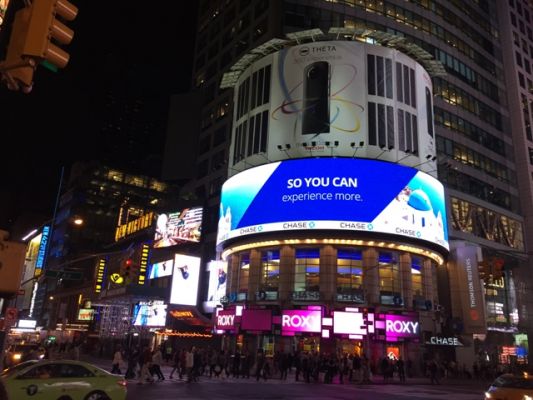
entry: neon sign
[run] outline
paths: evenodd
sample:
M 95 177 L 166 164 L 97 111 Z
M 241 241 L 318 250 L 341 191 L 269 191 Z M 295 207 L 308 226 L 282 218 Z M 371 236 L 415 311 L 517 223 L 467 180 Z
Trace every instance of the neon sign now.
M 50 226 L 43 226 L 41 239 L 37 255 L 35 266 L 35 276 L 39 276 L 42 272 L 42 269 L 44 265 L 45 258 L 46 252 L 49 236 L 50 230 Z
M 281 319 L 281 327 L 283 332 L 310 332 L 321 333 L 321 310 L 284 310 Z

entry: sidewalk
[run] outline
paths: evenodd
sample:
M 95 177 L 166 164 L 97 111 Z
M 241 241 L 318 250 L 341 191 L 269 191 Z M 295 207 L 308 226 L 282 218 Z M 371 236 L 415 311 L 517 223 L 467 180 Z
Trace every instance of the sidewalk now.
M 465 387 L 484 390 L 490 386 L 491 382 L 487 381 L 479 381 L 471 379 L 451 378 L 444 378 L 440 379 L 440 385 L 432 385 L 429 378 L 421 377 L 415 377 L 407 378 L 405 383 L 400 382 L 397 376 L 392 380 L 385 382 L 382 375 L 373 375 L 372 379 L 372 383 L 364 383 L 347 382 L 346 377 L 344 384 L 357 386 L 386 385 L 428 386 L 437 388 L 440 387 Z M 80 360 L 93 364 L 109 372 L 112 366 L 112 359 L 102 358 L 89 354 L 80 354 Z M 165 363 L 160 367 L 166 379 L 168 379 L 173 366 Z M 297 382 L 294 380 L 294 371 L 290 371 L 287 380 L 283 381 L 285 383 L 306 383 L 302 378 Z M 240 381 L 243 379 L 225 378 L 225 382 Z M 279 376 L 269 378 L 269 381 L 279 381 Z M 340 384 L 337 375 L 334 380 L 333 384 Z M 174 373 L 176 379 L 178 374 Z M 125 373 L 125 369 L 121 372 Z

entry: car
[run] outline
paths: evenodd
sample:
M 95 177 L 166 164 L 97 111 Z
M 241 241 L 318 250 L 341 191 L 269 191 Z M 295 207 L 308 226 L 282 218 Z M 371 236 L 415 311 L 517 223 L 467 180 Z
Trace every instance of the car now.
M 526 373 L 520 375 L 512 374 L 504 374 L 495 379 L 489 388 L 485 393 L 485 400 L 533 400 L 533 376 Z
M 6 388 L 9 399 L 17 399 L 66 400 L 125 400 L 127 392 L 126 381 L 122 376 L 112 374 L 100 368 L 86 362 L 69 360 L 45 360 L 39 361 L 31 360 L 14 366 L 3 371 L 0 377 Z
M 24 361 L 35 359 L 36 360 L 43 359 L 45 355 L 45 350 L 38 344 L 34 344 L 26 343 L 24 344 L 20 343 L 11 345 L 6 352 L 4 363 L 5 367 L 10 367 Z

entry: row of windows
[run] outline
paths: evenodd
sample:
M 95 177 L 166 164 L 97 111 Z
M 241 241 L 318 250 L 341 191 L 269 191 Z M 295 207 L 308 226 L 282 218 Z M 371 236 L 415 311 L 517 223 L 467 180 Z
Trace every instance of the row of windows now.
M 237 109 L 237 119 L 239 119 L 251 110 L 269 102 L 270 98 L 271 65 L 269 65 L 254 72 L 251 78 L 249 77 L 238 87 Z
M 394 129 L 394 110 L 392 106 L 386 106 L 383 104 L 377 104 L 372 102 L 368 102 L 368 125 L 369 145 L 378 145 L 383 148 L 395 148 Z
M 530 22 L 530 14 L 528 10 L 528 5 L 524 3 L 523 12 L 522 9 L 522 3 L 518 0 L 517 0 L 515 5 L 515 0 L 509 0 L 509 3 L 510 7 L 515 8 L 520 16 L 524 16 L 525 21 L 528 23 Z
M 522 223 L 514 219 L 472 203 L 451 196 L 451 216 L 453 229 L 464 232 L 470 233 L 479 237 L 486 239 L 520 250 L 524 250 Z
M 499 163 L 490 158 L 467 147 L 444 137 L 437 137 L 437 150 L 439 154 L 445 154 L 449 157 L 464 164 L 480 170 L 504 182 L 514 184 L 515 182 L 514 176 L 505 165 Z
M 489 133 L 483 130 L 477 126 L 462 118 L 454 114 L 452 114 L 438 107 L 434 107 L 434 120 L 436 125 L 440 125 L 456 132 L 460 133 L 469 139 L 502 156 L 506 156 L 505 145 L 504 141 Z
M 268 110 L 261 112 L 252 116 L 247 120 L 236 127 L 235 134 L 234 152 L 233 159 L 233 164 L 237 163 L 243 159 L 252 155 L 266 152 L 268 129 Z
M 364 266 L 362 250 L 353 248 L 338 249 L 336 272 L 336 291 L 338 299 L 348 299 L 353 302 L 365 303 L 365 292 L 363 288 L 365 269 L 378 268 L 379 289 L 382 304 L 394 304 L 393 297 L 402 295 L 403 287 L 400 273 L 399 254 L 390 252 L 379 252 L 377 266 Z M 301 248 L 295 250 L 295 256 L 293 272 L 293 292 L 320 292 L 320 248 Z M 279 292 L 280 268 L 280 250 L 267 250 L 261 252 L 260 278 L 259 286 L 260 290 L 271 292 Z M 423 260 L 418 257 L 411 257 L 411 288 L 415 297 L 426 297 L 428 290 L 422 278 L 423 272 Z M 230 288 L 230 291 L 247 292 L 250 282 L 250 253 L 245 252 L 238 255 L 237 288 Z
M 518 213 L 519 211 L 519 202 L 517 198 L 506 191 L 495 187 L 485 182 L 463 173 L 446 165 L 439 165 L 438 172 L 439 180 L 450 188 L 463 192 L 513 212 Z
M 375 12 L 411 27 L 421 30 L 439 38 L 445 43 L 455 48 L 489 70 L 495 71 L 494 63 L 483 56 L 464 41 L 444 28 L 443 26 L 410 11 L 389 3 L 372 0 L 366 0 L 363 5 L 357 2 L 356 7 L 362 8 L 366 11 Z M 480 37 L 480 45 L 487 51 L 492 54 L 493 50 L 491 42 L 485 39 Z M 483 59 L 489 64 L 482 64 Z M 384 29 L 379 29 L 385 31 L 391 31 Z M 387 11 L 383 11 L 384 6 Z
M 445 101 L 453 105 L 456 105 L 474 114 L 482 120 L 500 130 L 502 129 L 502 117 L 500 113 L 460 88 L 440 78 L 436 77 L 434 80 L 434 94 L 439 95 Z

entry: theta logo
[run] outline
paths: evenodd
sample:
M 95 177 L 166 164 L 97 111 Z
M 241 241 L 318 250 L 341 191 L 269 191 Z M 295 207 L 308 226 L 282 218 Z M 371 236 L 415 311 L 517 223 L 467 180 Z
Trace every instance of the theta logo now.
M 304 57 L 308 55 L 309 55 L 310 51 L 309 47 L 305 46 L 299 49 L 299 55 Z
M 234 321 L 235 315 L 218 315 L 217 318 L 217 326 L 220 327 L 233 327 L 234 325 Z

